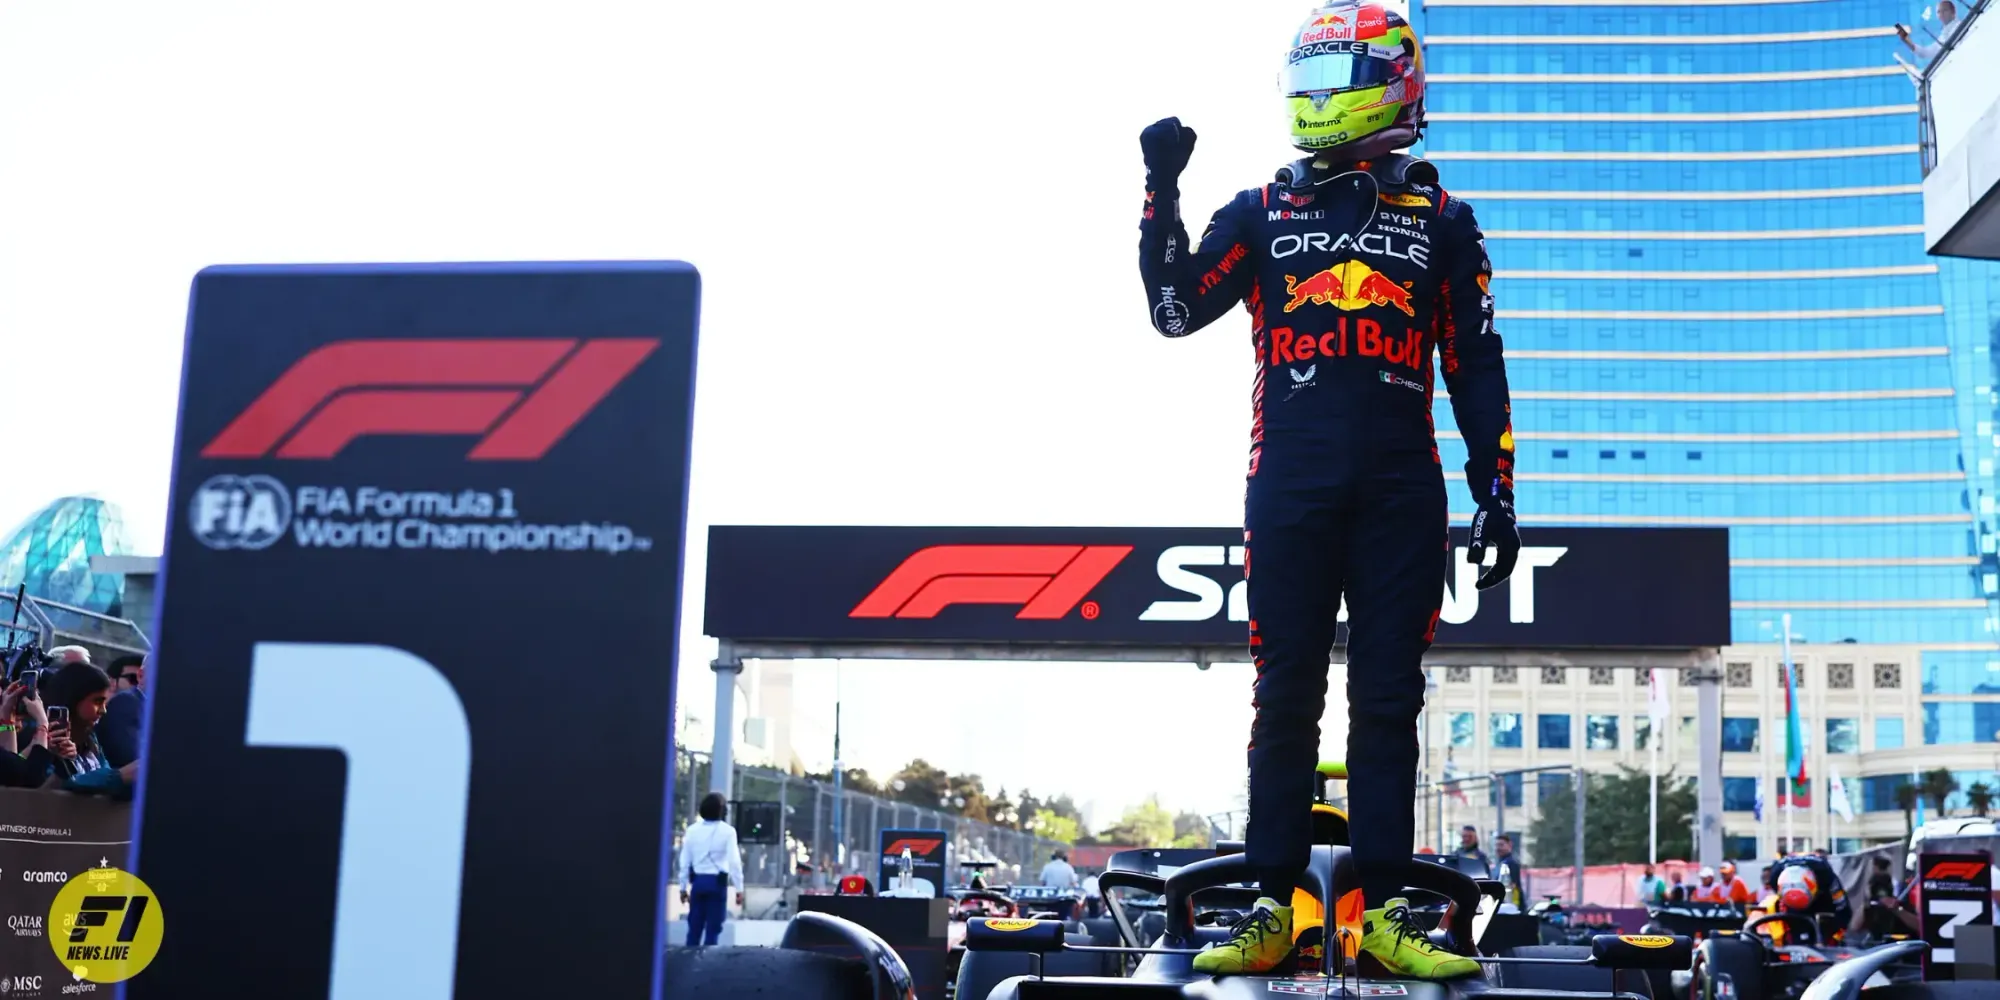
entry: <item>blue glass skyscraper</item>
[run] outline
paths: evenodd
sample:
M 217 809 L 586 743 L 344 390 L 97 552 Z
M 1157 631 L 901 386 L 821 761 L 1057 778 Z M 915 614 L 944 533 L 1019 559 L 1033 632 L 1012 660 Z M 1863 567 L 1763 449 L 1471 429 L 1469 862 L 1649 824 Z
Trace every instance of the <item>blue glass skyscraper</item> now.
M 1926 694 L 2000 693 L 1994 538 L 1993 268 L 1924 255 L 1917 105 L 1891 25 L 1912 19 L 1904 4 L 1879 0 L 1795 0 L 1657 5 L 1436 0 L 1416 13 L 1426 46 L 1430 129 L 1425 149 L 1450 189 L 1476 206 L 1494 264 L 1499 329 L 1508 342 L 1525 529 L 1538 524 L 1719 525 L 1731 529 L 1734 641 L 1775 641 L 1782 613 L 1807 641 L 1921 645 Z M 1941 741 L 1963 715 L 1963 739 L 1975 739 L 1971 705 L 1926 706 Z M 1446 466 L 1463 461 L 1462 444 L 1443 434 Z

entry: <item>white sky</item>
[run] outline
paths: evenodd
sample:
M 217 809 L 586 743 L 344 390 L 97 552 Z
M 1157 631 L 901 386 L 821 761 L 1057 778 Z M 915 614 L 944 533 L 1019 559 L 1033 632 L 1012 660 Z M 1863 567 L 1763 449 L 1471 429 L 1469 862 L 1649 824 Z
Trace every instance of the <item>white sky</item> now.
M 1134 261 L 1144 178 L 1135 136 L 1147 122 L 1176 113 L 1202 134 L 1183 186 L 1192 232 L 1234 191 L 1264 182 L 1291 155 L 1274 86 L 1285 46 L 1310 0 L 1107 0 L 981 4 L 513 3 L 25 2 L 0 4 L 0 408 L 14 468 L 0 480 L 0 528 L 60 495 L 90 491 L 124 506 L 137 548 L 156 553 L 164 522 L 187 287 L 197 269 L 213 263 L 673 257 L 696 263 L 705 279 L 681 699 L 706 715 L 713 689 L 699 626 L 705 527 L 711 523 L 1228 525 L 1240 518 L 1250 372 L 1246 321 L 1236 315 L 1183 342 L 1152 334 Z M 872 767 L 916 755 L 1002 783 L 1097 800 L 1104 814 L 1157 789 L 1170 806 L 1225 808 L 1239 790 L 1248 713 L 1248 668 L 956 665 L 849 668 L 851 757 Z M 1110 722 L 1126 742 L 1174 730 L 1180 764 L 1168 772 L 1054 736 L 1001 746 L 986 732 L 900 725 L 887 700 L 917 670 L 945 670 L 949 700 L 1066 711 L 1080 735 L 1134 671 L 1153 673 L 1149 702 Z

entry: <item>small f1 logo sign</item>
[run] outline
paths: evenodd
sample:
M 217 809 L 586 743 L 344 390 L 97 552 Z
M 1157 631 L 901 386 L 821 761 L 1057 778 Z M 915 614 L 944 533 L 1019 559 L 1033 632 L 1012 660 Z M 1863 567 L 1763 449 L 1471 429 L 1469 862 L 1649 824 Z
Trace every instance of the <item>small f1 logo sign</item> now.
M 656 339 L 354 340 L 323 345 L 298 361 L 207 444 L 200 454 L 209 459 L 255 459 L 273 456 L 283 459 L 331 459 L 356 438 L 372 435 L 483 435 L 467 457 L 473 460 L 536 460 L 543 456 L 659 345 Z
M 1131 546 L 1032 545 L 944 545 L 925 548 L 908 557 L 850 612 L 850 618 L 933 618 L 944 608 L 954 604 L 1021 604 L 1017 619 L 1054 620 L 1065 616 L 1133 550 Z
M 1945 880 L 1969 880 L 1976 879 L 1984 873 L 1987 866 L 1979 862 L 1942 862 L 1933 866 L 1924 877 L 1926 881 Z
M 920 857 L 928 855 L 941 845 L 942 841 L 935 839 L 902 838 L 891 843 L 884 851 L 885 856 L 899 857 L 905 848 L 909 849 L 913 856 Z

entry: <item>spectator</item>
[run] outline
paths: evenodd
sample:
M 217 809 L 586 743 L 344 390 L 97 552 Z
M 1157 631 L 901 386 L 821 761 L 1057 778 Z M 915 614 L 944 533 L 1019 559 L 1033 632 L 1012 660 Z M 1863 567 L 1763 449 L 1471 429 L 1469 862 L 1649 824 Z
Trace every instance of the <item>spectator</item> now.
M 1683 872 L 1677 869 L 1671 873 L 1667 898 L 1670 903 L 1682 903 L 1688 901 L 1687 887 L 1683 884 Z
M 1755 900 L 1752 889 L 1748 882 L 1739 875 L 1737 867 L 1733 862 L 1724 861 L 1719 868 L 1719 881 L 1724 888 L 1724 899 L 1728 902 L 1740 904 L 1749 904 Z
M 1905 45 L 1926 63 L 1935 58 L 1956 33 L 1961 25 L 1956 16 L 1956 9 L 1953 0 L 1940 0 L 1937 9 L 1941 30 L 1935 34 L 1933 43 L 1918 44 L 1912 39 L 1910 27 L 1900 24 L 1896 25 L 1896 32 Z
M 1091 918 L 1097 918 L 1101 916 L 1103 900 L 1098 874 L 1094 871 L 1083 879 L 1082 886 L 1087 914 Z
M 1656 873 L 1654 864 L 1649 863 L 1644 866 L 1643 873 L 1637 884 L 1637 897 L 1641 905 L 1652 906 L 1664 904 L 1668 898 L 1668 892 L 1666 884 Z
M 79 662 L 86 664 L 91 663 L 88 649 L 79 645 L 66 645 L 50 649 L 46 655 L 51 668 L 57 668 Z
M 1728 887 L 1717 880 L 1717 872 L 1714 868 L 1703 867 L 1699 872 L 1699 884 L 1691 888 L 1688 894 L 1689 901 L 1703 903 L 1724 903 L 1728 901 Z
M 689 825 L 683 837 L 679 878 L 682 902 L 688 906 L 686 946 L 716 945 L 727 914 L 727 892 L 732 881 L 737 887 L 736 902 L 739 907 L 744 904 L 743 883 L 744 879 L 736 831 L 724 821 L 728 802 L 720 792 L 711 792 L 703 798 L 698 807 L 699 820 Z
M 67 724 L 51 720 L 48 734 L 50 750 L 57 755 L 55 775 L 66 780 L 113 767 L 104 756 L 97 732 L 109 700 L 113 682 L 103 670 L 84 660 L 73 659 L 50 675 L 44 675 L 40 693 L 48 707 L 65 709 Z
M 1475 859 L 1490 866 L 1488 857 L 1479 845 L 1479 835 L 1475 826 L 1467 825 L 1461 829 L 1461 845 L 1453 852 L 1453 857 Z
M 1830 852 L 1826 847 L 1815 848 L 1813 855 L 1823 860 L 1828 860 Z
M 1066 889 L 1075 889 L 1079 885 L 1077 874 L 1067 860 L 1067 852 L 1059 849 L 1052 853 L 1051 861 L 1045 865 L 1041 873 L 1042 884 L 1047 887 Z
M 144 687 L 145 665 L 144 656 L 123 656 L 112 662 L 110 672 L 116 684 L 116 692 L 107 704 L 104 721 L 98 726 L 99 737 L 107 762 L 113 767 L 122 767 L 139 759 L 142 745 L 141 734 L 146 698 Z
M 48 745 L 49 732 L 45 710 L 39 694 L 17 680 L 0 691 L 0 787 L 35 788 L 45 783 L 54 766 L 54 757 Z M 18 752 L 24 741 L 27 745 L 27 750 Z
M 1525 898 L 1524 873 L 1513 851 L 1513 842 L 1510 836 L 1504 833 L 1496 836 L 1495 843 L 1496 848 L 1493 863 L 1496 878 L 1503 883 L 1505 890 L 1502 902 L 1520 908 Z

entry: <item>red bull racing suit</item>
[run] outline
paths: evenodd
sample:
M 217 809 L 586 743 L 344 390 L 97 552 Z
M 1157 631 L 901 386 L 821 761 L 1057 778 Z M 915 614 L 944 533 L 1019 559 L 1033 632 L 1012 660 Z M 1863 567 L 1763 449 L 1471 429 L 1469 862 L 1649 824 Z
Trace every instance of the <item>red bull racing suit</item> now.
M 1348 755 L 1352 848 L 1370 908 L 1401 892 L 1414 834 L 1415 725 L 1426 691 L 1420 663 L 1435 634 L 1449 556 L 1446 494 L 1432 419 L 1433 376 L 1440 368 L 1471 459 L 1464 470 L 1476 500 L 1513 494 L 1509 390 L 1488 287 L 1492 271 L 1471 206 L 1442 190 L 1429 163 L 1400 155 L 1312 174 L 1303 161 L 1274 183 L 1242 192 L 1213 216 L 1197 248 L 1186 236 L 1175 190 L 1150 191 L 1141 226 L 1141 267 L 1155 329 L 1169 338 L 1191 335 L 1241 302 L 1250 315 L 1255 356 L 1245 529 L 1251 652 L 1256 665 L 1247 852 L 1273 898 L 1282 899 L 1309 859 L 1312 786 L 1338 610 L 1344 600 L 1352 620 L 1348 638 L 1350 728 Z

